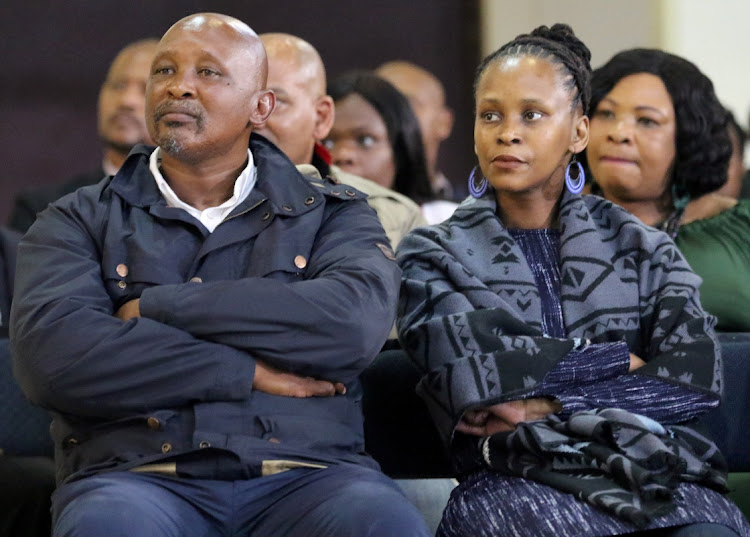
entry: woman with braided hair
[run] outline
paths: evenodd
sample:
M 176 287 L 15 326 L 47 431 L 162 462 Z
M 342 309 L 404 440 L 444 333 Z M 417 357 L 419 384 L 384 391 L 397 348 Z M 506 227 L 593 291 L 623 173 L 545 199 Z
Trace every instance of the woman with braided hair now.
M 451 496 L 438 531 L 439 536 L 606 536 L 611 535 L 750 536 L 750 525 L 726 497 L 726 467 L 713 442 L 698 431 L 696 420 L 719 403 L 722 378 L 713 318 L 702 310 L 698 297 L 699 281 L 667 235 L 647 226 L 621 208 L 596 196 L 580 196 L 585 174 L 577 159 L 589 140 L 590 52 L 567 25 L 555 24 L 517 37 L 480 63 L 475 82 L 475 149 L 479 164 L 469 179 L 471 195 L 446 222 L 412 231 L 399 245 L 398 259 L 404 274 L 397 327 L 403 346 L 424 373 L 418 389 L 450 451 L 461 481 Z

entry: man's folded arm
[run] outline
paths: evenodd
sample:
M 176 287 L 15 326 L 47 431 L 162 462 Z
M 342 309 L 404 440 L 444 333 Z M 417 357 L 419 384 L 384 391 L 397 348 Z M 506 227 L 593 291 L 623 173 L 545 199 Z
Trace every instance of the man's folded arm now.
M 199 338 L 232 346 L 252 353 L 254 357 L 286 371 L 344 382 L 356 376 L 372 359 L 382 346 L 393 323 L 401 271 L 391 258 L 388 242 L 374 213 L 364 202 L 347 202 L 334 212 L 320 229 L 302 280 L 290 283 L 267 278 L 247 278 L 238 280 L 156 286 L 143 291 L 140 301 L 141 315 L 183 330 Z
M 103 285 L 97 249 L 85 226 L 72 215 L 53 208 L 42 215 L 20 244 L 14 302 L 11 317 L 11 338 L 15 373 L 26 395 L 41 406 L 77 415 L 113 417 L 146 410 L 145 400 L 150 407 L 175 407 L 198 401 L 246 399 L 252 389 L 255 362 L 249 353 L 229 346 L 200 339 L 181 329 L 145 318 L 124 322 L 113 316 L 113 304 Z

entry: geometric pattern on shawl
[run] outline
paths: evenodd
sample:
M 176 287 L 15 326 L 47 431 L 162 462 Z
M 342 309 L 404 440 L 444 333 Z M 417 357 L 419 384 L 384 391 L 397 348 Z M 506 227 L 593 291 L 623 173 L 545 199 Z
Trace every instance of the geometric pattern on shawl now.
M 695 482 L 726 493 L 726 464 L 715 443 L 690 429 L 678 426 L 664 427 L 649 418 L 618 409 L 576 412 L 564 422 L 552 414 L 544 420 L 522 423 L 512 432 L 498 433 L 481 441 L 485 466 L 505 474 L 528 478 L 569 493 L 613 515 L 643 528 L 654 518 L 668 513 L 676 508 L 674 501 L 677 485 L 682 481 Z
M 534 278 L 521 250 L 496 215 L 496 203 L 492 189 L 482 198 L 465 200 L 447 222 L 414 230 L 400 242 L 397 257 L 403 273 L 397 324 L 402 345 L 423 374 L 417 390 L 426 403 L 444 440 L 449 443 L 455 426 L 466 409 L 524 397 L 580 340 L 594 342 L 625 341 L 630 351 L 648 362 L 636 374 L 655 376 L 718 397 L 721 390 L 721 364 L 713 328 L 716 321 L 699 307 L 699 280 L 666 234 L 647 226 L 621 208 L 599 197 L 563 194 L 559 212 L 561 272 L 561 303 L 567 339 L 546 337 L 541 328 L 541 302 Z

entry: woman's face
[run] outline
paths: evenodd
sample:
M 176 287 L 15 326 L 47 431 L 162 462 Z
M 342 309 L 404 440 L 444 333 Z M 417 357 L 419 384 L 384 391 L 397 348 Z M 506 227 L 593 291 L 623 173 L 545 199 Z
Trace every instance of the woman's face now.
M 591 118 L 590 141 L 587 150 L 587 160 L 595 180 L 602 190 L 605 197 L 616 202 L 661 203 L 671 180 L 672 168 L 676 153 L 675 141 L 676 123 L 673 104 L 664 84 L 658 76 L 647 73 L 639 73 L 622 78 L 600 102 Z
M 565 77 L 559 72 L 560 67 L 544 59 L 528 56 L 502 58 L 489 65 L 477 85 L 474 133 L 475 150 L 482 172 L 497 192 L 521 193 L 537 190 L 550 193 L 547 197 L 558 197 L 562 187 L 565 166 L 571 153 L 577 153 L 584 149 L 588 138 L 588 120 L 571 101 L 573 92 L 565 87 Z
M 331 153 L 333 163 L 345 171 L 368 179 L 388 188 L 392 188 L 394 182 L 396 166 L 385 123 L 375 108 L 358 94 L 351 94 L 335 103 L 335 122 L 323 144 Z

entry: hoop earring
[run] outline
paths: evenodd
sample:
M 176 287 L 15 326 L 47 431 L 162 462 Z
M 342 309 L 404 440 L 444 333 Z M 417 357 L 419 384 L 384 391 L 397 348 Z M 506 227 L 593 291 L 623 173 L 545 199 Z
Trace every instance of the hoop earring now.
M 565 185 L 572 194 L 578 194 L 582 191 L 585 184 L 585 175 L 583 167 L 581 163 L 574 159 L 572 159 L 566 168 L 565 173 Z M 570 171 L 573 164 L 577 165 L 578 172 L 575 178 L 571 177 Z
M 482 175 L 480 180 L 477 182 L 477 174 L 478 166 L 475 166 L 470 175 L 468 182 L 468 186 L 469 192 L 473 198 L 481 198 L 486 192 L 489 184 L 487 179 Z

